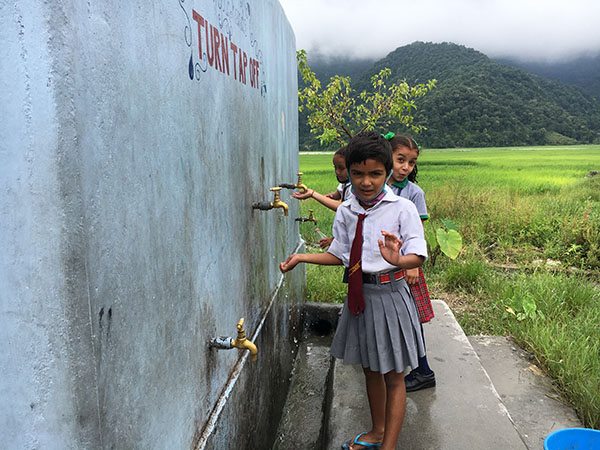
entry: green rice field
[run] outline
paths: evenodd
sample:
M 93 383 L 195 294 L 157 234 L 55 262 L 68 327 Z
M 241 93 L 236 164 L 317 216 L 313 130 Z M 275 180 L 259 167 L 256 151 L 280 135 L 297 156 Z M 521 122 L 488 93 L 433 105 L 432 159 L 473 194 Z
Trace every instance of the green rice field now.
M 424 266 L 433 297 L 444 299 L 454 311 L 467 334 L 509 335 L 534 354 L 538 363 L 556 381 L 556 385 L 572 403 L 586 426 L 600 428 L 600 145 L 580 146 L 461 149 L 423 149 L 418 162 L 418 183 L 425 191 L 431 219 L 424 225 L 428 242 L 432 244 L 435 231 L 445 219 L 454 222 L 463 238 L 465 248 L 454 262 L 441 254 L 432 266 L 430 259 Z M 307 294 L 310 301 L 342 302 L 347 287 L 341 283 L 341 267 L 307 266 Z M 331 161 L 332 154 L 302 153 L 299 158 L 305 184 L 321 193 L 333 192 L 337 185 Z M 329 235 L 334 213 L 312 200 L 305 200 L 300 208 L 304 216 L 312 209 L 323 232 Z M 313 223 L 303 223 L 300 230 L 310 251 L 319 251 Z

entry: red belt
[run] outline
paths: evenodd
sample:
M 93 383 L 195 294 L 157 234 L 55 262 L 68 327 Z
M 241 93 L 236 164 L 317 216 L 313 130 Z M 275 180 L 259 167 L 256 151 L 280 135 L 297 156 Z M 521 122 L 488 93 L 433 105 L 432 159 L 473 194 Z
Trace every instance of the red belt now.
M 372 284 L 386 284 L 391 282 L 392 278 L 397 281 L 404 278 L 406 274 L 405 270 L 401 268 L 401 270 L 379 274 L 367 274 L 376 279 Z
M 370 284 L 386 284 L 391 282 L 393 280 L 398 281 L 404 278 L 407 272 L 403 269 L 399 270 L 376 274 L 366 273 L 362 273 L 363 283 Z M 347 268 L 344 272 L 343 282 L 347 283 L 348 270 Z

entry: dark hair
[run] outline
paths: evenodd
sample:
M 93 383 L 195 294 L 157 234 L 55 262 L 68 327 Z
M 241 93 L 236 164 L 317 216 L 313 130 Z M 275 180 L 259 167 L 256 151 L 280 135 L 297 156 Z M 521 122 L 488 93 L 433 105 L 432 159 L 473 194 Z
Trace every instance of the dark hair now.
M 345 157 L 347 152 L 347 146 L 341 146 L 334 154 L 334 156 L 340 155 L 339 156 Z
M 393 167 L 392 152 L 392 148 L 389 142 L 378 133 L 372 132 L 363 132 L 354 136 L 349 142 L 347 146 L 346 159 L 346 166 L 349 171 L 352 164 L 361 163 L 368 159 L 372 159 L 382 163 L 385 167 L 386 173 L 390 173 Z
M 392 148 L 392 152 L 396 149 L 400 147 L 405 147 L 411 150 L 416 150 L 418 155 L 420 152 L 420 148 L 419 146 L 412 136 L 404 134 L 395 134 L 389 141 Z M 417 183 L 417 178 L 418 168 L 416 164 L 411 172 L 407 177 L 409 181 Z

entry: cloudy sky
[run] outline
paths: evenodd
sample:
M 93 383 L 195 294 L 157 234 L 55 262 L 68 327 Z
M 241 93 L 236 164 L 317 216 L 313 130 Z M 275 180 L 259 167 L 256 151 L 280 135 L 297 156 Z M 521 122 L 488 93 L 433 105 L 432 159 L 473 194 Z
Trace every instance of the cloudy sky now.
M 519 59 L 540 62 L 554 62 L 584 55 L 592 56 L 600 54 L 600 0 L 421 0 L 417 1 L 397 0 L 279 0 L 296 34 L 297 48 L 305 48 L 310 54 L 316 50 L 323 54 L 363 58 L 380 58 L 396 48 L 415 41 L 436 42 L 452 42 L 476 49 L 492 57 L 515 57 Z

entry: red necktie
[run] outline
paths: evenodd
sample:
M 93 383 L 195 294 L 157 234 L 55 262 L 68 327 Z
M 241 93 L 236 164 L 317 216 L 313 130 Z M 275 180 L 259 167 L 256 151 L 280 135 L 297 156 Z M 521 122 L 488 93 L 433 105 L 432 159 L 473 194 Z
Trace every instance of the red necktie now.
M 363 290 L 361 259 L 363 240 L 363 221 L 367 214 L 359 214 L 354 239 L 351 247 L 348 274 L 348 305 L 352 314 L 359 315 L 364 310 L 365 306 Z

